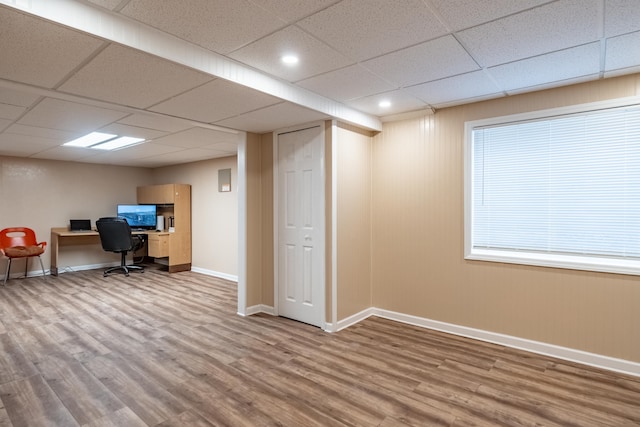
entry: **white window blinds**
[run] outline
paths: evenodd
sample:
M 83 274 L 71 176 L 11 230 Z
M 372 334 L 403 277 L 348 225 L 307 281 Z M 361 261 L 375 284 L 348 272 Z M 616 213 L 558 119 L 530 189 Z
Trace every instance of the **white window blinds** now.
M 640 106 L 593 111 L 508 124 L 487 126 L 472 129 L 472 172 L 471 195 L 472 207 L 471 239 L 472 249 L 485 249 L 541 253 L 640 259 Z

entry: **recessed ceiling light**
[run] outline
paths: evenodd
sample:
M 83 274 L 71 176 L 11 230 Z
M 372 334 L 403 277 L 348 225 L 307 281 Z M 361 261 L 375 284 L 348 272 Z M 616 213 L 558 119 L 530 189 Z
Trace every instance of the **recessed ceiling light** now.
M 98 132 L 93 132 L 91 133 L 76 139 L 63 144 L 64 146 L 83 147 L 87 147 L 105 141 L 115 138 L 118 135 Z
M 106 150 L 113 150 L 127 146 L 137 144 L 144 141 L 145 139 L 126 136 L 120 136 L 113 134 L 98 132 L 93 132 L 89 134 L 63 144 L 64 146 L 68 146 L 97 149 Z
M 387 100 L 382 100 L 384 101 L 380 101 L 378 105 L 383 108 L 387 108 L 391 106 L 391 102 Z
M 299 58 L 295 55 L 287 54 L 289 55 L 286 55 L 282 56 L 282 62 L 288 65 L 294 65 L 298 63 L 299 62 Z
M 94 149 L 109 150 L 113 150 L 127 146 L 139 143 L 145 140 L 142 138 L 138 138 L 132 137 L 125 136 L 110 140 L 101 144 L 96 145 L 89 147 Z

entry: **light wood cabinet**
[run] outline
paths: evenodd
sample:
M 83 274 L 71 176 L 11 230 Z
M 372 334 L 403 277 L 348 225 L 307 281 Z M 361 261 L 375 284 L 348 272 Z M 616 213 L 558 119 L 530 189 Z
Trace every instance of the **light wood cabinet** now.
M 137 195 L 138 203 L 143 204 L 175 204 L 176 192 L 180 190 L 176 185 L 181 186 L 181 184 L 168 184 L 164 185 L 158 185 L 137 187 Z M 190 185 L 188 189 L 190 194 Z
M 169 272 L 187 271 L 191 269 L 191 186 L 187 184 L 165 184 L 137 187 L 137 201 L 141 204 L 158 204 L 158 215 L 163 215 L 166 223 L 165 230 L 169 225 L 169 218 L 173 217 L 174 231 L 169 233 L 150 234 L 148 246 L 149 256 L 156 258 L 168 257 Z
M 170 256 L 169 246 L 170 236 L 169 234 L 155 234 L 147 233 L 148 239 L 147 243 L 148 249 L 148 256 L 155 258 L 162 258 Z

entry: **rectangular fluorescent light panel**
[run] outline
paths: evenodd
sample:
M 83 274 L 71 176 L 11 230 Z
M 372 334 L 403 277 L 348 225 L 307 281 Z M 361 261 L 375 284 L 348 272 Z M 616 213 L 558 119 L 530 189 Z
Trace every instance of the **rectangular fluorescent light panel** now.
M 69 146 L 87 148 L 106 150 L 114 150 L 145 141 L 143 140 L 145 139 L 125 136 L 118 137 L 118 135 L 98 132 L 94 132 L 63 144 L 65 146 Z
M 114 139 L 110 140 L 100 144 L 92 146 L 89 148 L 104 150 L 113 150 L 127 146 L 139 143 L 145 140 L 143 138 L 139 138 L 124 136 Z
M 93 132 L 89 134 L 63 144 L 64 146 L 83 147 L 88 147 L 99 143 L 105 141 L 115 138 L 118 135 L 97 132 Z

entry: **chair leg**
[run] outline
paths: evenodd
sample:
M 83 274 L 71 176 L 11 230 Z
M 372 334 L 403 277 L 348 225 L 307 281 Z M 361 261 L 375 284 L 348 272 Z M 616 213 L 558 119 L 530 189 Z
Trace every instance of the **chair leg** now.
M 143 273 L 145 268 L 141 266 L 129 265 L 126 264 L 126 252 L 121 252 L 121 262 L 119 266 L 111 267 L 106 269 L 103 273 L 103 277 L 107 277 L 111 273 L 118 270 L 122 270 L 125 276 L 129 276 L 130 271 L 135 271 Z
M 144 268 L 143 266 L 131 265 L 127 265 L 126 262 L 126 253 L 122 253 L 121 265 L 126 272 L 127 277 L 130 272 L 135 271 L 143 273 L 144 272 Z
M 11 266 L 12 258 L 8 258 L 8 263 L 6 272 L 3 283 L 3 286 L 6 286 L 6 282 L 10 274 L 10 270 Z
M 129 273 L 126 267 L 122 266 L 114 266 L 116 267 L 111 267 L 106 269 L 103 273 L 103 277 L 107 277 L 109 274 L 120 270 L 127 276 L 129 275 Z
M 41 257 L 38 254 L 38 258 L 40 262 L 43 274 L 43 280 L 46 276 L 46 273 L 44 267 Z

